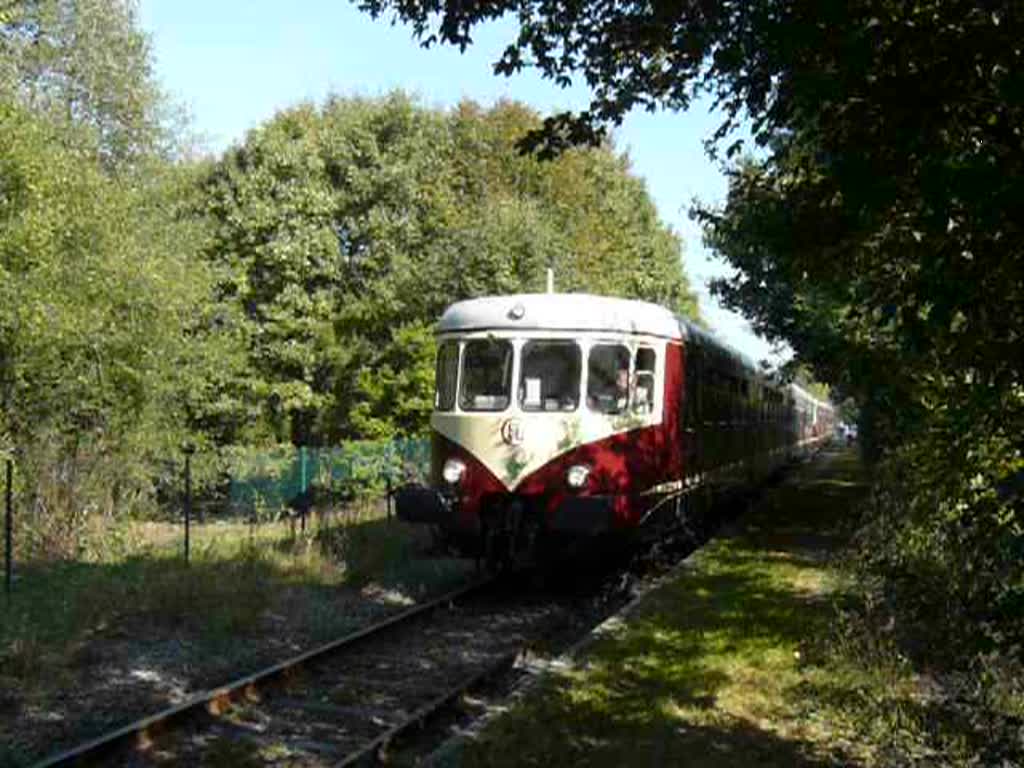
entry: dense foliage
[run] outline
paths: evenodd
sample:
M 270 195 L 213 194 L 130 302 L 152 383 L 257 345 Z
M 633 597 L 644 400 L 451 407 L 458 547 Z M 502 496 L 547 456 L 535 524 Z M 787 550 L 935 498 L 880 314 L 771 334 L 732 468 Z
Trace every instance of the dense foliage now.
M 515 143 L 541 119 L 515 103 L 500 103 L 487 110 L 468 102 L 449 112 L 425 109 L 400 93 L 378 100 L 332 98 L 321 109 L 307 104 L 282 112 L 225 155 L 208 176 L 199 206 L 212 217 L 215 234 L 205 250 L 209 259 L 224 269 L 221 296 L 244 312 L 249 341 L 249 383 L 274 439 L 318 445 L 352 437 L 378 438 L 421 431 L 432 403 L 434 345 L 431 326 L 449 302 L 470 296 L 543 289 L 546 266 L 554 267 L 560 290 L 583 290 L 652 299 L 692 315 L 697 309 L 681 269 L 679 238 L 661 223 L 641 181 L 629 173 L 628 161 L 607 148 L 575 151 L 548 165 L 519 155 Z M 225 426 L 225 435 L 234 440 L 238 434 Z
M 865 580 L 912 634 L 921 624 L 947 627 L 949 641 L 942 652 L 967 659 L 977 649 L 1012 648 L 1024 638 L 1020 609 L 1024 602 L 1024 454 L 1024 232 L 1021 228 L 1024 92 L 1019 45 L 1024 23 L 1016 6 L 902 5 L 870 3 L 836 27 L 827 44 L 809 48 L 779 65 L 785 73 L 761 134 L 769 151 L 765 159 L 740 163 L 732 174 L 728 199 L 721 211 L 700 210 L 711 244 L 740 270 L 736 278 L 721 284 L 718 291 L 769 336 L 786 339 L 821 376 L 860 403 L 866 448 L 878 464 L 880 502 L 865 528 L 861 564 Z
M 136 4 L 131 0 L 11 0 L 0 7 L 0 88 L 7 98 L 13 98 L 51 124 L 84 129 L 67 132 L 62 139 L 100 158 L 109 170 L 145 158 L 158 151 L 165 153 L 173 146 L 175 135 L 167 130 L 166 121 L 174 114 L 152 76 L 148 41 L 138 28 Z
M 186 405 L 195 386 L 214 365 L 230 365 L 231 348 L 196 325 L 195 318 L 203 316 L 213 286 L 206 268 L 194 258 L 199 238 L 195 225 L 172 216 L 187 188 L 172 169 L 153 167 L 117 182 L 106 175 L 92 159 L 61 145 L 62 133 L 20 107 L 0 103 L 0 241 L 0 360 L 3 364 L 0 434 L 6 446 L 17 449 L 33 516 L 43 526 L 73 526 L 95 512 L 126 512 L 150 497 L 159 461 L 177 453 L 177 442 L 187 435 Z
M 126 514 L 148 505 L 180 440 L 189 434 L 184 412 L 189 395 L 215 359 L 232 351 L 197 322 L 207 311 L 213 286 L 209 269 L 195 258 L 202 236 L 201 228 L 179 215 L 194 186 L 187 168 L 169 165 L 163 153 L 173 137 L 160 123 L 157 90 L 149 76 L 146 39 L 136 28 L 131 6 L 119 3 L 53 1 L 6 3 L 0 13 L 0 400 L 0 452 L 17 457 L 20 506 L 30 539 L 20 543 L 49 554 L 72 555 L 80 532 L 97 514 Z

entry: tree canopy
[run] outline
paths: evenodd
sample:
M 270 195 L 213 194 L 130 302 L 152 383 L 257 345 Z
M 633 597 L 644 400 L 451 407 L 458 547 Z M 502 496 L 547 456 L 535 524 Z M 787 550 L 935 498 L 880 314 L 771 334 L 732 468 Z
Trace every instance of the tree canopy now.
M 227 311 L 213 302 L 213 269 L 197 257 L 205 234 L 202 219 L 189 215 L 195 169 L 186 163 L 173 163 L 167 150 L 177 138 L 163 120 L 169 108 L 152 78 L 146 36 L 138 29 L 133 2 L 43 1 L 4 3 L 0 9 L 0 454 L 17 457 L 19 495 L 33 522 L 31 547 L 51 554 L 68 555 L 77 544 L 77 533 L 93 513 L 124 515 L 150 504 L 184 438 L 206 440 L 200 418 L 223 409 L 223 388 L 217 381 L 239 361 Z
M 449 112 L 427 109 L 400 93 L 381 99 L 332 98 L 320 108 L 307 104 L 286 110 L 253 132 L 209 172 L 201 206 L 212 218 L 215 234 L 206 250 L 209 259 L 227 270 L 220 291 L 246 313 L 255 390 L 278 437 L 305 443 L 349 437 L 377 437 L 421 431 L 432 405 L 433 323 L 449 303 L 460 298 L 543 288 L 546 266 L 555 268 L 559 288 L 648 298 L 695 317 L 696 303 L 682 270 L 680 239 L 660 221 L 642 182 L 630 173 L 628 160 L 606 147 L 572 152 L 550 165 L 518 154 L 515 143 L 541 120 L 533 111 L 507 101 L 486 109 L 467 101 Z
M 13 0 L 0 7 L 0 93 L 56 124 L 90 129 L 66 132 L 60 141 L 76 141 L 81 149 L 92 149 L 108 168 L 142 159 L 158 150 L 166 150 L 175 139 L 165 124 L 173 109 L 153 78 L 148 39 L 138 26 L 136 0 Z

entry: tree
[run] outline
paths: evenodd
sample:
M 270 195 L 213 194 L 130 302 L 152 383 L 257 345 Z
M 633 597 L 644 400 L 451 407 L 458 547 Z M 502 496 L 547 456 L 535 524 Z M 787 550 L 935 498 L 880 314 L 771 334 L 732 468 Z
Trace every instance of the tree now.
M 94 160 L 68 148 L 64 130 L 20 107 L 0 102 L 0 356 L 4 407 L 0 415 L 0 441 L 17 451 L 39 545 L 65 555 L 74 550 L 80 525 L 92 513 L 124 514 L 151 501 L 161 466 L 178 452 L 179 441 L 190 435 L 186 401 L 216 354 L 219 366 L 231 366 L 231 355 L 197 319 L 207 317 L 212 288 L 206 265 L 193 261 L 203 232 L 194 224 L 177 216 L 186 186 L 172 169 L 153 168 L 130 184 L 110 178 Z
M 203 220 L 192 215 L 195 165 L 169 162 L 182 135 L 168 122 L 173 110 L 152 77 L 147 36 L 139 29 L 134 0 L 15 0 L 0 4 L 0 408 L 0 451 L 15 456 L 29 536 L 20 538 L 37 554 L 75 554 L 88 517 L 98 512 L 119 516 L 153 506 L 156 486 L 167 479 L 183 438 L 202 443 L 224 439 L 225 423 L 241 434 L 246 420 L 241 330 L 231 305 L 214 303 L 212 266 L 196 259 L 205 235 Z
M 169 146 L 174 138 L 163 125 L 171 110 L 153 79 L 148 39 L 138 26 L 136 0 L 12 0 L 0 9 L 0 97 L 11 99 L 57 123 L 87 127 L 88 131 L 65 132 L 62 141 L 76 140 L 80 148 L 87 148 L 99 154 L 108 168 L 144 157 Z
M 202 207 L 215 221 L 216 235 L 206 251 L 210 260 L 226 269 L 221 291 L 245 313 L 250 331 L 249 352 L 257 395 L 267 403 L 265 414 L 279 437 L 304 443 L 422 431 L 431 408 L 433 343 L 429 329 L 449 303 L 460 298 L 543 288 L 546 266 L 555 267 L 561 289 L 600 291 L 664 301 L 685 312 L 697 307 L 681 269 L 679 239 L 661 224 L 642 184 L 629 173 L 627 161 L 608 147 L 574 153 L 546 166 L 516 152 L 516 142 L 541 119 L 523 106 L 502 101 L 487 111 L 468 101 L 449 113 L 422 108 L 400 92 L 379 100 L 331 98 L 321 109 L 306 104 L 282 112 L 252 133 L 214 168 L 205 183 Z

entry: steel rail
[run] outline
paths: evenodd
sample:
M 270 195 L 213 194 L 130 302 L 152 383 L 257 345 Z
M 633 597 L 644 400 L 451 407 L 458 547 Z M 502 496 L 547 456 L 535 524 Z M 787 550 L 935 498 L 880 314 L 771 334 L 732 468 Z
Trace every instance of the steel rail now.
M 202 711 L 215 716 L 229 708 L 232 701 L 241 698 L 254 696 L 259 686 L 277 679 L 306 664 L 317 661 L 355 646 L 368 639 L 377 637 L 398 626 L 430 614 L 438 609 L 486 590 L 494 585 L 504 574 L 496 574 L 451 591 L 426 603 L 408 609 L 382 621 L 321 645 L 313 649 L 217 687 L 193 695 L 182 702 L 118 728 L 103 735 L 62 752 L 46 757 L 34 764 L 33 768 L 53 768 L 72 765 L 95 760 L 119 748 L 125 748 L 130 740 L 135 739 L 139 745 L 147 744 L 149 732 L 175 721 L 198 715 Z
M 523 652 L 521 648 L 503 655 L 485 668 L 469 675 L 426 704 L 420 707 L 409 716 L 346 757 L 341 762 L 336 764 L 335 768 L 350 768 L 351 766 L 374 765 L 384 762 L 383 753 L 390 743 L 427 720 L 453 702 L 464 693 L 499 675 L 512 668 Z

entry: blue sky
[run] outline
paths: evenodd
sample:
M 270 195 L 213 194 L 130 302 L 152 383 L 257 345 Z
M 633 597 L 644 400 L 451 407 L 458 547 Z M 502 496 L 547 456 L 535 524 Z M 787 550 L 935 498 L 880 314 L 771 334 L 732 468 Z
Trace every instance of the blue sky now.
M 427 105 L 447 107 L 466 97 L 487 104 L 503 97 L 524 101 L 543 113 L 586 106 L 589 92 L 579 85 L 564 90 L 528 71 L 509 79 L 492 74 L 492 67 L 514 27 L 498 22 L 478 32 L 474 44 L 463 54 L 448 48 L 422 49 L 405 27 L 372 20 L 344 0 L 305 0 L 288 4 L 271 0 L 142 0 L 141 24 L 151 35 L 157 75 L 167 90 L 188 108 L 209 149 L 219 151 L 240 140 L 251 129 L 282 108 L 303 100 L 322 101 L 328 93 L 378 95 L 398 87 L 419 95 Z M 757 360 L 769 355 L 769 346 L 751 333 L 745 320 L 718 307 L 707 293 L 706 281 L 727 271 L 725 265 L 711 258 L 701 242 L 699 229 L 688 219 L 687 210 L 694 197 L 710 203 L 723 199 L 726 188 L 724 176 L 704 154 L 702 143 L 719 123 L 704 103 L 697 103 L 686 113 L 632 113 L 615 133 L 617 147 L 629 152 L 635 172 L 644 178 L 663 218 L 683 236 L 686 270 L 701 299 L 701 309 L 720 337 Z

